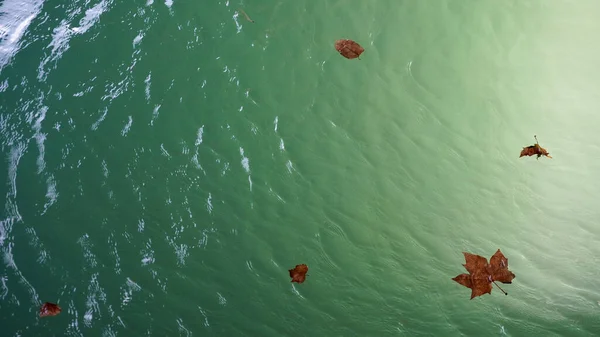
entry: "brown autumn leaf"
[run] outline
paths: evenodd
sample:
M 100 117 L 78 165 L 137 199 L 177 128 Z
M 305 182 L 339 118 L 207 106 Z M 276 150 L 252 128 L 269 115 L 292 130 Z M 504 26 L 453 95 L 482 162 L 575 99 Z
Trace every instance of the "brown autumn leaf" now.
M 305 264 L 298 264 L 300 265 L 296 265 L 294 269 L 290 269 L 289 272 L 290 277 L 292 278 L 292 282 L 302 283 L 304 282 L 306 277 L 306 273 L 308 272 L 308 266 Z
M 362 53 L 364 52 L 364 48 L 360 46 L 357 42 L 347 39 L 340 39 L 335 42 L 335 49 L 343 56 L 348 59 L 359 58 Z
M 470 274 L 461 274 L 452 279 L 456 282 L 468 288 L 472 289 L 471 298 L 487 294 L 491 294 L 493 282 L 506 296 L 508 294 L 498 286 L 494 281 L 498 281 L 509 285 L 516 276 L 508 269 L 508 260 L 499 249 L 491 258 L 489 264 L 484 257 L 466 252 L 463 252 L 466 263 L 463 265 Z
M 39 316 L 41 317 L 54 316 L 58 315 L 61 311 L 62 310 L 58 305 L 53 303 L 45 302 L 40 309 L 40 313 Z
M 530 156 L 537 155 L 537 160 L 541 155 L 545 156 L 549 158 L 552 158 L 547 150 L 541 147 L 538 142 L 536 135 L 534 135 L 535 141 L 536 139 L 536 144 L 527 147 L 523 147 L 519 158 L 525 156 Z
M 472 286 L 471 276 L 468 274 L 461 274 L 454 278 L 453 279 L 453 280 L 462 285 L 466 287 L 471 288 Z
M 494 281 L 498 281 L 506 284 L 510 284 L 515 277 L 515 276 L 512 272 L 508 270 L 508 260 L 502 253 L 498 248 L 498 251 L 490 258 L 490 262 L 487 268 L 492 277 Z

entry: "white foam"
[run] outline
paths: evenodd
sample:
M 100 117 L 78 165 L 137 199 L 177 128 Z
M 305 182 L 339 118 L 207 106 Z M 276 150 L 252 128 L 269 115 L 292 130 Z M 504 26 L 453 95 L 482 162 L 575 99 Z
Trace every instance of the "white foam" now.
M 249 158 L 244 155 L 244 150 L 241 146 L 240 148 L 240 153 L 242 157 L 241 163 L 244 169 L 247 173 L 251 173 L 250 172 Z
M 220 305 L 225 306 L 227 304 L 227 300 L 226 299 L 221 293 L 217 292 L 219 303 Z
M 43 60 L 38 69 L 38 79 L 44 79 L 47 74 L 44 70 L 45 66 L 48 62 L 53 62 L 59 59 L 65 51 L 69 49 L 69 43 L 71 38 L 75 35 L 80 35 L 85 33 L 99 21 L 100 17 L 107 9 L 109 4 L 107 0 L 103 0 L 86 11 L 84 17 L 79 22 L 79 26 L 71 28 L 69 21 L 79 12 L 76 10 L 68 14 L 68 19 L 62 20 L 59 26 L 53 30 L 52 39 L 48 47 L 52 48 L 51 54 Z
M 34 137 L 38 146 L 39 152 L 38 159 L 37 157 L 38 174 L 44 171 L 45 165 L 44 157 L 45 155 L 45 147 L 44 143 L 46 138 L 46 134 L 41 132 L 42 125 L 42 121 L 45 119 L 46 113 L 48 110 L 48 106 L 43 106 L 37 114 L 36 113 L 37 118 L 34 123 L 33 128 L 35 133 Z
M 151 96 L 150 90 L 151 88 L 151 73 L 150 71 L 144 82 L 146 83 L 145 92 L 146 99 L 149 103 Z
M 150 124 L 152 126 L 154 122 L 154 120 L 158 117 L 159 113 L 159 110 L 161 106 L 159 103 L 158 106 L 157 104 L 153 110 L 152 117 Z
M 142 40 L 144 36 L 143 32 L 141 32 L 134 38 L 133 43 L 133 45 L 134 47 L 138 45 Z
M 44 210 L 42 214 L 45 214 L 48 208 L 55 204 L 59 194 L 57 191 L 56 187 L 56 183 L 55 179 L 53 175 L 50 175 L 47 179 L 47 190 L 46 195 L 47 201 L 44 205 Z
M 20 160 L 24 153 L 27 145 L 23 143 L 19 143 L 11 149 L 9 157 L 8 177 L 11 190 L 9 194 L 13 197 L 16 197 L 17 191 L 16 181 L 17 169 Z
M 121 136 L 126 136 L 130 129 L 132 125 L 133 119 L 132 121 L 132 116 L 128 116 L 128 121 L 126 125 L 124 127 L 121 133 L 123 135 Z
M 210 213 L 212 213 L 213 208 L 212 201 L 212 196 L 210 192 L 207 199 L 207 211 Z
M 202 144 L 203 140 L 204 125 L 201 125 L 203 126 L 199 128 L 197 134 L 197 138 L 195 144 L 197 146 L 201 144 Z
M 40 13 L 43 2 L 43 0 L 5 0 L 0 5 L 0 71 L 9 62 L 19 49 L 21 38 L 35 17 Z

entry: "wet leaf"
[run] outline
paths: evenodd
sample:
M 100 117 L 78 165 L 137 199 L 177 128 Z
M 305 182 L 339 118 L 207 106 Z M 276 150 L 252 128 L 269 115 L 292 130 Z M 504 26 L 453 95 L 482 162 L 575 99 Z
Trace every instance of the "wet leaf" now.
M 549 158 L 553 158 L 549 155 L 549 152 L 545 149 L 540 146 L 537 140 L 537 138 L 534 134 L 535 141 L 536 139 L 536 144 L 527 147 L 523 147 L 519 158 L 525 156 L 530 156 L 537 155 L 537 160 L 541 155 L 545 156 Z
M 509 285 L 516 276 L 508 269 L 508 260 L 499 249 L 491 258 L 488 264 L 487 259 L 481 256 L 465 252 L 463 252 L 466 264 L 462 264 L 470 274 L 461 274 L 452 279 L 456 282 L 468 288 L 472 289 L 471 298 L 487 294 L 491 294 L 493 283 L 502 291 L 507 295 L 494 281 L 498 281 Z
M 58 315 L 61 311 L 62 309 L 56 304 L 47 302 L 45 303 L 44 303 L 40 309 L 40 313 L 39 316 L 41 317 L 54 316 Z
M 340 39 L 335 42 L 335 49 L 343 56 L 348 59 L 352 59 L 357 58 L 364 52 L 364 48 L 360 46 L 357 42 L 347 39 Z
M 306 277 L 306 273 L 308 272 L 308 266 L 305 264 L 298 264 L 300 265 L 296 265 L 294 269 L 290 269 L 289 272 L 290 277 L 292 278 L 292 282 L 302 283 L 304 282 Z

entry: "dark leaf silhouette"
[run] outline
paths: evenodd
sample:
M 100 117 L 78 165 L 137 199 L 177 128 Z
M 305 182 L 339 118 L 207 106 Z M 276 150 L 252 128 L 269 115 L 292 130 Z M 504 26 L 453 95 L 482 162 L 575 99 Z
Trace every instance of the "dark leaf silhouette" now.
M 292 278 L 292 282 L 302 283 L 304 282 L 306 277 L 306 273 L 308 272 L 308 266 L 305 264 L 298 264 L 300 265 L 296 265 L 294 269 L 290 269 L 289 272 L 290 277 Z
M 508 294 L 498 286 L 494 281 L 498 281 L 509 285 L 516 276 L 508 269 L 508 260 L 499 249 L 490 259 L 489 264 L 487 259 L 481 256 L 465 252 L 463 252 L 466 263 L 463 265 L 470 274 L 461 274 L 452 279 L 456 282 L 468 288 L 472 289 L 471 298 L 487 294 L 491 294 L 493 282 L 506 296 Z
M 346 39 L 340 39 L 335 42 L 335 49 L 343 56 L 348 59 L 352 59 L 357 58 L 364 52 L 364 48 L 363 48 L 356 42 L 352 40 Z
M 45 302 L 40 309 L 40 317 L 54 316 L 58 315 L 61 311 L 62 309 L 56 304 Z
M 547 150 L 541 147 L 538 142 L 536 135 L 534 135 L 535 141 L 536 139 L 536 144 L 526 147 L 523 148 L 520 154 L 519 158 L 525 156 L 530 156 L 537 155 L 536 159 L 540 159 L 538 158 L 543 155 L 549 158 L 552 158 Z

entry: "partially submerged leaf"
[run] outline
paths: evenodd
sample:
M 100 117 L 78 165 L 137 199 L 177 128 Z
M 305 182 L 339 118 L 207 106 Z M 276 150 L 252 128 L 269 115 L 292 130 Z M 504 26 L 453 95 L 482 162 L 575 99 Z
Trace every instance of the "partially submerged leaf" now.
M 508 269 L 508 260 L 499 249 L 490 259 L 490 263 L 487 262 L 487 259 L 481 256 L 465 252 L 463 252 L 466 263 L 462 265 L 468 270 L 469 274 L 461 274 L 451 279 L 468 288 L 472 289 L 471 298 L 491 293 L 493 283 L 502 291 L 507 295 L 494 281 L 498 281 L 509 285 L 516 276 Z
M 352 59 L 357 58 L 364 52 L 364 48 L 360 46 L 357 42 L 347 39 L 340 39 L 335 42 L 335 49 L 343 56 L 348 59 Z
M 545 156 L 549 158 L 552 158 L 547 150 L 541 147 L 538 142 L 537 137 L 534 135 L 536 142 L 535 144 L 527 147 L 523 147 L 519 158 L 525 156 L 530 156 L 537 155 L 537 160 L 541 155 Z
M 294 269 L 290 269 L 289 272 L 290 277 L 292 278 L 292 282 L 302 283 L 304 282 L 306 277 L 306 273 L 308 272 L 308 266 L 305 264 L 298 264 L 300 265 L 296 265 Z
M 62 309 L 56 304 L 48 302 L 45 302 L 40 309 L 40 313 L 39 316 L 41 317 L 54 316 L 58 315 L 61 311 Z
M 245 11 L 241 9 L 238 10 L 243 14 L 247 21 L 251 22 L 252 23 L 256 22 L 255 21 L 251 19 Z

